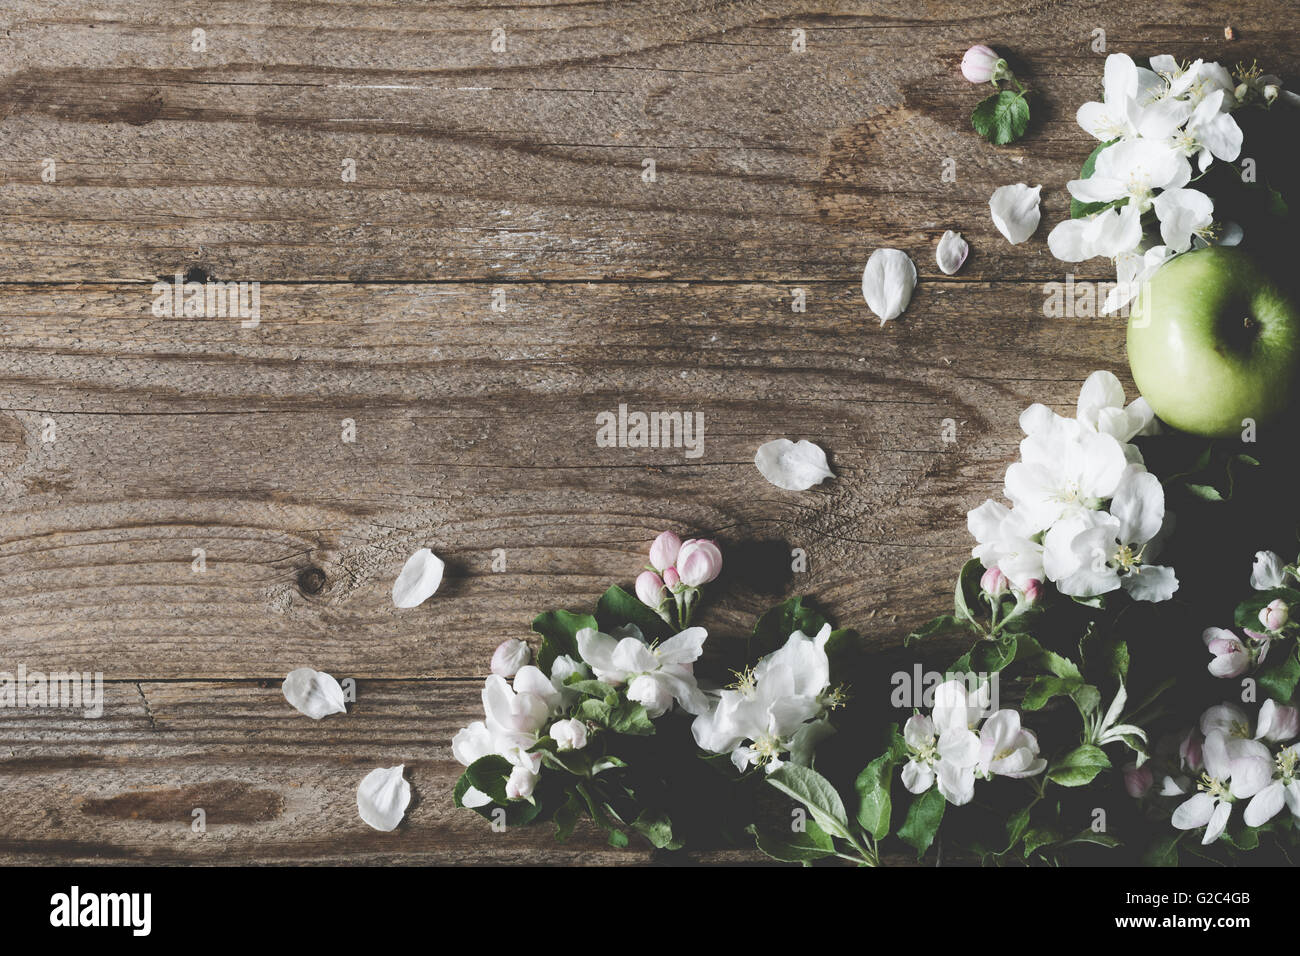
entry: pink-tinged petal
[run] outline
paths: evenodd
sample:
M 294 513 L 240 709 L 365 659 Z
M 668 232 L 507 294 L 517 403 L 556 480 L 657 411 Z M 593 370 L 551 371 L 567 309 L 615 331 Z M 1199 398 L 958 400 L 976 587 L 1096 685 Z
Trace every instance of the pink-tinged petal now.
M 1175 828 L 1183 830 L 1195 829 L 1208 824 L 1213 815 L 1217 801 L 1209 793 L 1197 793 L 1176 808 L 1170 821 Z

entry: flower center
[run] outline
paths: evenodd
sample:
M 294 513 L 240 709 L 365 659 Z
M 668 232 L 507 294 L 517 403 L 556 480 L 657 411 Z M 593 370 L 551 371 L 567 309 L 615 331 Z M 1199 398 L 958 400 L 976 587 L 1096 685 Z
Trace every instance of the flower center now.
M 1277 755 L 1276 762 L 1278 773 L 1287 784 L 1291 782 L 1295 774 L 1297 762 L 1300 757 L 1293 749 L 1287 748 Z
M 769 733 L 765 733 L 758 738 L 754 740 L 753 746 L 756 756 L 755 762 L 761 766 L 777 758 L 784 748 L 779 738 Z
M 1198 789 L 1211 795 L 1217 800 L 1225 800 L 1229 799 L 1229 789 L 1224 783 L 1216 778 L 1210 776 L 1208 772 L 1203 774 L 1201 782 L 1198 783 Z

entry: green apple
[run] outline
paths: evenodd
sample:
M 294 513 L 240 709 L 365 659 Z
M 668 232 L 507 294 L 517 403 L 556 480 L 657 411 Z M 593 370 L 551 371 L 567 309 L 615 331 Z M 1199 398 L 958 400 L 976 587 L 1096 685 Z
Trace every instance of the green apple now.
M 1161 420 L 1178 429 L 1207 437 L 1240 434 L 1245 418 L 1260 424 L 1276 417 L 1291 405 L 1300 384 L 1300 308 L 1251 254 L 1237 248 L 1211 247 L 1181 255 L 1162 266 L 1144 287 L 1130 315 L 1127 337 L 1128 356 L 1135 383 Z

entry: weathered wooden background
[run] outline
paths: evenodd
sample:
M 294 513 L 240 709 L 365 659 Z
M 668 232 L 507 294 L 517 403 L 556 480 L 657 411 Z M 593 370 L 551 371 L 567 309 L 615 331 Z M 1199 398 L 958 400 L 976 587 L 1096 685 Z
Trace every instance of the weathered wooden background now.
M 110 682 L 102 720 L 56 711 L 0 711 L 0 860 L 7 862 L 646 862 L 648 850 L 610 851 L 590 829 L 559 848 L 547 828 L 499 835 L 451 804 L 451 733 L 473 717 L 491 649 L 546 607 L 588 607 L 610 582 L 630 583 L 654 534 L 665 528 L 720 538 L 732 566 L 704 621 L 721 641 L 785 594 L 812 593 L 891 661 L 907 628 L 943 607 L 967 545 L 964 511 L 998 491 L 1022 406 L 1039 399 L 1067 407 L 1094 367 L 1126 373 L 1121 320 L 1044 318 L 1044 283 L 1063 278 L 1044 237 L 1068 209 L 1064 187 L 1091 146 L 1072 114 L 1099 91 L 1103 56 L 1091 48 L 1101 28 L 1109 51 L 1250 60 L 1297 79 L 1297 4 L 1272 2 L 763 2 L 491 3 L 208 0 L 0 0 L 0 668 L 102 670 Z M 982 40 L 1003 49 L 1034 90 L 1032 131 L 1019 145 L 994 149 L 971 132 L 967 115 L 981 96 L 957 71 L 963 49 Z M 261 282 L 261 327 L 226 319 L 153 317 L 151 284 L 176 274 Z M 703 412 L 705 452 L 596 448 L 595 415 L 618 406 Z M 923 276 L 904 318 L 881 330 L 860 297 L 862 264 L 881 245 L 907 250 Z M 751 465 L 756 446 L 777 436 L 821 442 L 839 477 L 804 494 L 773 489 Z M 356 817 L 354 787 L 368 769 L 404 762 L 418 798 L 399 832 L 374 833 Z M 279 679 L 305 664 L 360 682 L 353 712 L 314 724 L 282 701 Z M 991 225 L 986 200 L 997 185 L 1043 184 L 1043 224 L 1030 243 L 1011 247 Z M 449 562 L 443 590 L 419 610 L 395 611 L 389 588 L 406 555 L 427 544 Z M 932 249 L 946 228 L 961 229 L 974 249 L 960 276 L 938 274 Z M 807 574 L 787 573 L 792 547 L 807 550 Z M 191 808 L 207 809 L 207 834 L 190 832 Z M 791 312 L 793 289 L 806 289 L 807 312 Z M 341 441 L 343 419 L 356 421 L 356 443 Z M 505 29 L 506 52 L 490 50 L 493 29 Z M 807 52 L 791 51 L 794 29 L 806 30 Z M 193 549 L 206 549 L 206 572 L 191 570 Z

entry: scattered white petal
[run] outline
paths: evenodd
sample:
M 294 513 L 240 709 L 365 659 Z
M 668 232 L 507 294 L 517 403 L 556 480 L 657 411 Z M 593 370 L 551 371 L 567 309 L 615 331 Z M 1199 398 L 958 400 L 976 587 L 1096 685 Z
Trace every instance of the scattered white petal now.
M 834 476 L 828 465 L 826 454 L 819 446 L 804 439 L 796 443 L 786 439 L 777 439 L 761 445 L 755 454 L 755 465 L 760 472 L 771 484 L 786 490 L 805 490 Z
M 394 605 L 399 608 L 411 608 L 419 605 L 436 592 L 442 580 L 444 568 L 444 562 L 432 553 L 430 549 L 426 548 L 417 551 L 407 560 L 394 585 L 392 595 Z
M 282 683 L 282 689 L 285 699 L 300 712 L 316 720 L 335 713 L 346 713 L 346 704 L 344 694 L 337 680 L 327 673 L 317 671 L 307 666 L 290 672 Z
M 969 246 L 958 231 L 947 230 L 938 244 L 936 251 L 936 262 L 941 271 L 947 275 L 952 275 L 959 271 L 967 258 L 969 251 Z
M 1011 244 L 1019 244 L 1030 238 L 1038 227 L 1041 215 L 1039 205 L 1041 186 L 1030 188 L 1025 183 L 1000 187 L 994 192 L 989 202 L 992 218 L 997 228 Z
M 882 327 L 887 321 L 897 318 L 907 308 L 917 281 L 917 270 L 906 254 L 896 249 L 877 249 L 870 257 L 864 269 L 862 281 L 862 289 L 865 301 L 874 313 L 880 318 Z
M 387 832 L 396 828 L 402 819 L 410 800 L 410 787 L 403 777 L 404 765 L 373 770 L 363 779 L 357 790 L 358 811 L 363 821 L 376 830 Z

